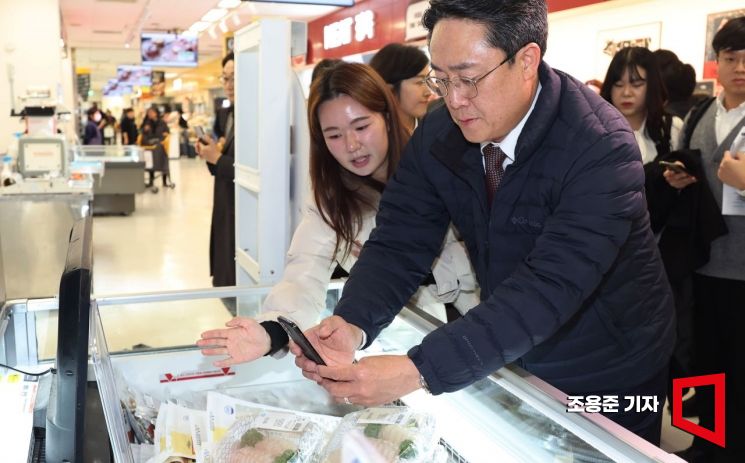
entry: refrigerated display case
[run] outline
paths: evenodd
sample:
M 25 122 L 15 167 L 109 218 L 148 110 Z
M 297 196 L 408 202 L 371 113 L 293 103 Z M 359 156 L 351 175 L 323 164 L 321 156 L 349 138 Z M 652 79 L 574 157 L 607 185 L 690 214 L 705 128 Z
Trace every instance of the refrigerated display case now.
M 226 369 L 215 369 L 193 344 L 203 329 L 198 320 L 181 320 L 180 333 L 163 342 L 161 336 L 147 335 L 121 342 L 123 332 L 138 333 L 137 327 L 149 324 L 148 318 L 178 317 L 179 308 L 186 304 L 220 304 L 222 298 L 237 297 L 240 316 L 254 316 L 260 312 L 260 304 L 270 287 L 251 287 L 171 292 L 92 298 L 90 333 L 90 380 L 95 377 L 100 393 L 113 450 L 114 462 L 135 462 L 135 448 L 129 444 L 125 431 L 128 427 L 121 405 L 121 393 L 127 386 L 157 399 L 176 398 L 197 401 L 208 391 L 218 391 L 237 398 L 301 411 L 340 416 L 356 408 L 333 403 L 324 390 L 302 377 L 289 355 L 282 359 L 264 358 L 252 363 Z M 417 391 L 402 398 L 403 404 L 435 414 L 437 418 L 443 445 L 451 462 L 682 462 L 679 458 L 650 444 L 599 415 L 568 413 L 565 399 L 559 391 L 517 367 L 508 366 L 469 387 L 455 393 L 433 396 Z M 27 323 L 6 323 L 4 352 L 14 352 L 8 360 L 27 365 L 52 361 L 28 346 L 54 342 L 57 333 L 50 329 L 39 339 L 39 328 L 57 316 L 53 300 L 14 302 L 5 308 L 4 317 Z M 406 307 L 396 319 L 362 355 L 403 353 L 436 326 L 424 315 Z M 337 296 L 340 285 L 336 282 L 329 291 L 330 307 Z M 108 342 L 107 337 L 119 337 L 118 346 Z M 161 331 L 172 330 L 169 324 L 161 324 Z
M 135 211 L 135 195 L 145 191 L 144 175 L 145 171 L 145 163 L 142 150 L 139 146 L 129 145 L 91 145 L 85 146 L 77 145 L 72 148 L 74 162 L 78 164 L 87 163 L 102 163 L 102 169 L 93 175 L 93 214 L 121 214 L 128 215 Z

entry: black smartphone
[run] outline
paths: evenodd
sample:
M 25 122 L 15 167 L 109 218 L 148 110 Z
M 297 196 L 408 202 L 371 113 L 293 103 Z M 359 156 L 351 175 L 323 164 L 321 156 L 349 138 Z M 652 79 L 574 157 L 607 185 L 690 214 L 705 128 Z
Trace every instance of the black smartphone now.
M 195 132 L 200 143 L 207 145 L 208 143 L 205 137 L 205 133 L 204 129 L 200 126 L 195 126 Z
M 296 343 L 301 349 L 304 355 L 309 359 L 320 365 L 326 365 L 326 364 L 307 338 L 296 324 L 292 321 L 282 316 L 278 316 L 277 320 L 292 341 Z
M 679 164 L 673 162 L 663 161 L 659 161 L 659 164 L 667 169 L 672 171 L 676 173 L 681 173 L 690 174 L 688 170 L 683 166 Z

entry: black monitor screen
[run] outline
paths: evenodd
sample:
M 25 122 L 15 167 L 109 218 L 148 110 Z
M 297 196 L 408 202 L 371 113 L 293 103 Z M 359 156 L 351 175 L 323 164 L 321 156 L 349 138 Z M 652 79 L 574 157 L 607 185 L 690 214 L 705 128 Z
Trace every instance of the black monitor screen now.
M 60 283 L 59 298 L 57 359 L 57 374 L 53 379 L 47 415 L 46 444 L 46 461 L 62 462 L 60 461 L 79 462 L 83 461 L 83 438 L 87 377 L 89 327 L 92 265 L 92 220 L 89 216 L 79 220 L 74 224 L 70 235 L 65 267 Z

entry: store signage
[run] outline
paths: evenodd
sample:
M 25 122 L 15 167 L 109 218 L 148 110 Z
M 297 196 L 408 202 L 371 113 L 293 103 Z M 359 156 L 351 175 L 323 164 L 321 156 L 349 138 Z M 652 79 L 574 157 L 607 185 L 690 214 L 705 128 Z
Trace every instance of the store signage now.
M 413 3 L 408 6 L 406 12 L 406 19 L 405 40 L 407 41 L 419 39 L 427 36 L 427 31 L 422 24 L 422 16 L 429 6 L 429 1 L 420 1 L 422 2 Z
M 365 10 L 352 17 L 345 18 L 339 21 L 324 26 L 324 49 L 328 50 L 340 47 L 352 43 L 352 41 L 361 42 L 375 38 L 375 16 L 373 11 L 369 10 Z

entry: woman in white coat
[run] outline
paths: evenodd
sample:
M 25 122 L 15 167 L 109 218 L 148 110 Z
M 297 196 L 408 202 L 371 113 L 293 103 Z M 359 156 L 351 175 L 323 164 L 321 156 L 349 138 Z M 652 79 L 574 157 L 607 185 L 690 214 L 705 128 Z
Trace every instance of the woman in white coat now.
M 220 355 L 228 357 L 213 363 L 219 367 L 226 367 L 283 351 L 289 342 L 287 336 L 275 320 L 279 313 L 292 319 L 304 330 L 317 323 L 325 306 L 327 287 L 333 272 L 337 265 L 348 271 L 354 264 L 364 243 L 375 226 L 375 217 L 380 196 L 388 179 L 393 174 L 410 134 L 403 124 L 396 99 L 380 76 L 367 65 L 341 62 L 326 71 L 312 83 L 308 105 L 308 116 L 311 136 L 310 173 L 313 196 L 307 205 L 304 217 L 293 235 L 282 280 L 274 286 L 263 304 L 261 321 L 238 316 L 227 323 L 227 328 L 205 331 L 197 343 L 204 355 Z M 442 254 L 433 267 L 434 284 L 429 291 L 419 289 L 414 302 L 419 306 L 432 306 L 437 304 L 434 293 L 442 303 L 460 300 L 460 307 L 465 310 L 478 302 L 473 274 L 464 246 L 455 240 L 451 231 L 446 239 Z

